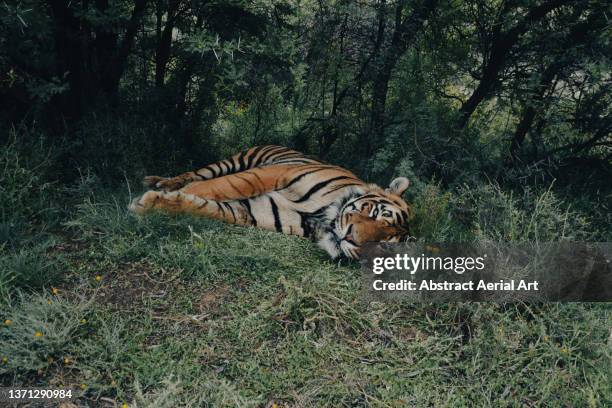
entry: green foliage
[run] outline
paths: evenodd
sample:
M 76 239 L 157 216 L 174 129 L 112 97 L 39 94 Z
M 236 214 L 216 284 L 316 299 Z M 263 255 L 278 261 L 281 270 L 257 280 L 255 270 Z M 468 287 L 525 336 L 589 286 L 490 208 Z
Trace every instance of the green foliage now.
M 74 347 L 76 338 L 87 334 L 82 322 L 90 305 L 84 301 L 75 303 L 50 294 L 41 295 L 23 296 L 13 305 L 9 306 L 3 306 L 0 312 L 4 318 L 0 334 L 0 355 L 4 360 L 0 367 L 0 377 L 8 374 L 24 376 L 52 367 L 70 355 L 70 350 Z
M 430 183 L 414 203 L 413 207 L 414 211 L 414 216 L 413 220 L 414 228 L 413 235 L 424 241 L 435 242 L 461 242 L 470 241 L 474 235 L 467 231 L 464 223 L 460 223 L 456 221 L 453 213 L 453 194 L 450 192 L 441 192 L 439 185 Z M 457 212 L 461 215 L 461 209 L 457 207 Z
M 459 190 L 459 205 L 464 208 L 473 209 L 473 224 L 477 237 L 488 240 L 501 241 L 527 242 L 576 241 L 587 240 L 591 239 L 590 226 L 584 215 L 572 210 L 569 205 L 558 199 L 550 188 L 546 190 L 535 190 L 527 188 L 517 194 L 502 191 L 498 185 L 490 184 L 474 189 L 465 187 Z
M 48 202 L 51 198 L 52 184 L 42 178 L 49 172 L 50 162 L 48 157 L 40 157 L 44 148 L 40 145 L 20 146 L 14 141 L 0 148 L 0 216 L 5 220 L 30 219 L 40 217 L 48 208 Z M 29 154 L 24 154 L 27 150 Z
M 465 185 L 453 191 L 442 192 L 438 184 L 429 183 L 414 203 L 414 235 L 421 240 L 443 242 L 462 242 L 476 240 L 507 242 L 587 241 L 593 239 L 592 227 L 585 215 L 572 209 L 570 205 L 556 197 L 551 188 L 546 190 L 526 188 L 519 192 L 504 191 L 496 184 L 485 184 L 473 187 Z
M 25 246 L 45 245 L 49 238 L 48 231 L 56 226 L 63 210 L 56 205 L 61 192 L 53 178 L 54 160 L 51 151 L 45 148 L 43 139 L 28 143 L 22 143 L 15 141 L 15 131 L 12 132 L 13 141 L 4 145 L 0 149 L 0 255 L 10 254 Z M 24 279 L 30 274 L 26 273 Z
M 45 246 L 39 245 L 27 249 L 23 248 L 17 252 L 10 254 L 4 253 L 0 260 L 0 302 L 6 302 L 15 288 L 20 288 L 41 289 L 59 281 L 63 273 L 61 260 L 52 258 L 47 252 L 49 248 Z

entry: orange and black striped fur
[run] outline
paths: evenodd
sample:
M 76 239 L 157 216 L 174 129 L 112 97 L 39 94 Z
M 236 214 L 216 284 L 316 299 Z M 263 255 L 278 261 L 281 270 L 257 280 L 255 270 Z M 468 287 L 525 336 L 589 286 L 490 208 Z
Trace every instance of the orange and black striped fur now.
M 151 210 L 160 210 L 172 213 L 187 213 L 221 220 L 235 224 L 259 227 L 284 233 L 313 238 L 333 258 L 343 255 L 355 259 L 359 257 L 361 246 L 367 242 L 398 242 L 409 237 L 410 207 L 400 196 L 409 185 L 408 179 L 402 177 L 394 179 L 386 190 L 376 185 L 365 183 L 348 170 L 326 163 L 285 147 L 275 146 L 258 146 L 237 154 L 228 159 L 207 166 L 201 169 L 170 178 L 151 176 L 145 177 L 144 184 L 154 189 L 135 199 L 129 209 L 138 214 L 143 214 Z

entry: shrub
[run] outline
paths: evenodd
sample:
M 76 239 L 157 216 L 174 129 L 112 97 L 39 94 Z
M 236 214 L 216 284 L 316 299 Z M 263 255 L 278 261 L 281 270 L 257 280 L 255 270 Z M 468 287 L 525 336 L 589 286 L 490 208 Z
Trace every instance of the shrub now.
M 536 241 L 585 240 L 590 238 L 587 221 L 581 214 L 574 212 L 568 204 L 557 198 L 552 189 L 542 190 L 526 188 L 518 192 L 510 192 L 504 191 L 496 184 L 486 184 L 475 188 L 464 186 L 458 190 L 457 203 L 459 207 L 470 209 L 474 235 L 480 239 L 487 239 L 499 241 Z
M 37 218 L 49 209 L 49 202 L 51 198 L 52 184 L 42 179 L 41 175 L 46 173 L 47 169 L 50 165 L 49 154 L 45 155 L 42 143 L 35 146 L 20 146 L 14 141 L 0 148 L 0 215 L 2 222 L 9 222 L 13 220 Z M 30 150 L 29 155 L 25 154 L 24 150 Z
M 61 273 L 61 263 L 58 259 L 54 259 L 49 256 L 46 251 L 46 246 L 41 245 L 30 248 L 23 248 L 15 253 L 0 257 L 0 302 L 8 299 L 13 289 L 18 287 L 23 288 L 41 288 L 52 284 L 60 279 Z
M 63 359 L 74 345 L 74 338 L 79 335 L 82 320 L 86 314 L 89 304 L 83 301 L 75 303 L 50 294 L 39 294 L 28 296 L 22 295 L 17 303 L 11 306 L 7 305 L 0 309 L 0 315 L 4 317 L 0 331 L 0 357 L 4 363 L 0 365 L 0 375 L 6 374 L 25 373 L 47 368 L 52 365 L 54 361 Z
M 414 203 L 415 215 L 413 222 L 415 236 L 421 239 L 440 242 L 462 242 L 475 240 L 514 241 L 534 241 L 587 240 L 591 238 L 589 222 L 581 213 L 572 210 L 571 206 L 557 197 L 551 189 L 541 190 L 526 188 L 518 192 L 504 191 L 496 184 L 490 183 L 473 186 L 464 185 L 454 191 L 443 192 L 437 184 L 429 183 Z

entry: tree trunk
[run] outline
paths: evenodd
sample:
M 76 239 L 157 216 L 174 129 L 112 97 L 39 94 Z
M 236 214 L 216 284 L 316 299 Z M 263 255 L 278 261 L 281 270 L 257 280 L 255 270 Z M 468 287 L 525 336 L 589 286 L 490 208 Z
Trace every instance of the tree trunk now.
M 550 86 L 560 66 L 554 63 L 544 70 L 537 87 L 532 97 L 523 103 L 523 114 L 516 129 L 510 146 L 509 159 L 509 164 L 516 164 L 519 151 L 526 137 L 527 133 L 531 130 L 537 111 L 541 107 L 546 91 Z
M 144 14 L 146 8 L 147 0 L 136 0 L 130 20 L 128 23 L 124 37 L 112 61 L 112 65 L 109 64 L 109 69 L 101 74 L 101 88 L 104 93 L 114 99 L 117 94 L 120 80 L 124 73 L 127 66 L 127 61 L 134 43 L 140 21 Z
M 372 87 L 372 106 L 368 133 L 363 142 L 363 157 L 369 157 L 378 144 L 384 140 L 386 101 L 390 79 L 394 68 L 399 60 L 412 43 L 425 22 L 437 6 L 437 0 L 426 0 L 416 6 L 410 16 L 402 19 L 402 14 L 405 7 L 405 2 L 399 3 L 395 10 L 395 27 L 390 46 L 387 49 L 382 58 L 379 69 L 374 79 Z
M 50 0 L 49 4 L 54 23 L 54 41 L 58 56 L 57 76 L 61 77 L 66 73 L 70 90 L 58 96 L 58 109 L 61 113 L 61 122 L 69 124 L 78 121 L 91 106 L 93 102 L 115 97 L 118 91 L 119 82 L 125 70 L 137 31 L 139 22 L 144 15 L 147 0 L 136 0 L 133 11 L 121 44 L 117 45 L 117 36 L 114 32 L 103 27 L 95 29 L 95 39 L 91 40 L 90 29 L 84 19 L 77 17 L 71 8 L 71 2 L 66 0 Z M 104 13 L 109 7 L 108 0 L 96 0 L 95 6 L 100 13 Z M 83 7 L 85 12 L 89 2 L 84 2 Z
M 88 93 L 85 89 L 88 82 L 85 77 L 85 71 L 82 42 L 84 39 L 82 34 L 80 21 L 71 10 L 69 1 L 54 0 L 49 2 L 52 15 L 55 23 L 53 35 L 58 57 L 57 74 L 61 76 L 65 73 L 70 89 L 56 97 L 58 109 L 62 117 L 57 119 L 60 123 L 77 121 L 81 117 L 89 98 L 84 97 Z
M 171 47 L 173 30 L 174 28 L 180 1 L 170 1 L 167 13 L 167 21 L 162 31 L 161 28 L 161 16 L 158 11 L 158 40 L 156 48 L 155 84 L 157 88 L 163 87 L 165 79 L 167 67 L 167 64 L 170 58 Z
M 537 115 L 542 110 L 543 101 L 547 99 L 546 92 L 550 88 L 554 89 L 553 81 L 558 74 L 570 63 L 566 60 L 568 56 L 564 53 L 556 57 L 543 71 L 538 82 L 536 89 L 532 90 L 531 95 L 523 104 L 523 114 L 514 134 L 510 147 L 508 162 L 509 166 L 517 163 L 519 151 L 527 135 L 530 131 Z M 581 46 L 589 41 L 588 34 L 595 24 L 594 19 L 597 15 L 591 15 L 584 21 L 572 26 L 569 33 L 563 41 L 561 45 L 568 49 Z M 575 17 L 578 18 L 582 10 L 576 10 Z
M 512 28 L 504 32 L 495 32 L 489 48 L 491 51 L 483 66 L 483 70 L 482 77 L 478 85 L 466 102 L 461 107 L 459 111 L 459 120 L 458 125 L 459 129 L 465 128 L 471 116 L 483 100 L 487 98 L 498 85 L 498 76 L 505 64 L 506 59 L 510 51 L 517 43 L 521 35 L 526 32 L 531 24 L 540 20 L 553 10 L 569 2 L 568 0 L 551 0 L 531 9 L 524 18 L 520 21 Z M 496 23 L 499 28 L 506 13 L 501 13 L 500 20 Z

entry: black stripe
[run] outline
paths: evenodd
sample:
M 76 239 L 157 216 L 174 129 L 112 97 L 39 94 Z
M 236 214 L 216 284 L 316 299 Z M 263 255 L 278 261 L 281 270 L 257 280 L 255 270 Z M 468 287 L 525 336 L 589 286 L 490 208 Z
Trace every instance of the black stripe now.
M 239 156 L 239 170 L 242 171 L 245 169 L 245 160 L 244 162 L 245 153 L 240 153 Z M 249 160 L 250 162 L 250 157 Z
M 295 203 L 299 203 L 303 202 L 307 200 L 314 194 L 318 191 L 322 189 L 331 183 L 338 180 L 347 179 L 353 179 L 352 177 L 344 176 L 339 176 L 320 182 L 315 185 L 304 195 L 298 200 L 296 201 L 292 201 Z
M 218 205 L 217 206 L 221 212 L 223 217 L 225 217 L 225 211 L 222 206 L 218 201 L 216 201 L 214 202 Z
M 235 165 L 233 157 L 227 160 L 230 164 L 231 165 L 230 168 L 230 173 L 232 173 L 232 175 L 235 171 Z
M 237 219 L 234 211 L 231 205 L 227 203 L 223 202 L 222 204 L 223 204 L 229 209 L 232 214 L 235 223 L 237 220 Z
M 285 189 L 289 187 L 299 181 L 304 177 L 310 174 L 328 169 L 326 168 L 319 168 L 321 169 L 317 169 L 305 172 L 296 177 L 283 187 L 283 189 Z
M 302 153 L 295 151 L 290 151 L 292 152 L 288 152 L 285 156 L 285 158 L 304 158 L 304 156 Z M 290 148 L 289 150 L 291 150 Z
M 379 196 L 375 194 L 365 194 L 365 195 L 359 197 L 353 202 L 361 201 L 359 200 L 370 198 L 378 198 Z
M 291 149 L 285 148 L 281 149 L 283 150 L 278 151 L 270 157 L 271 162 L 275 163 L 280 160 L 296 158 L 304 157 L 301 153 L 294 152 L 296 153 L 291 152 Z
M 257 226 L 257 221 L 253 215 L 251 211 L 250 199 L 245 199 L 243 200 L 239 200 L 239 202 L 247 211 L 253 223 L 252 225 L 255 226 Z
M 409 214 L 408 214 L 403 211 L 401 211 L 402 218 L 402 222 L 403 226 L 405 223 L 407 226 L 407 221 L 409 217 Z
M 346 187 L 360 185 L 362 184 L 358 183 L 346 183 L 348 184 L 343 184 L 335 187 L 324 193 L 323 196 L 334 192 L 344 188 Z
M 218 164 L 221 170 L 221 174 L 226 174 L 229 168 L 230 167 L 226 166 L 225 161 L 220 161 Z
M 237 192 L 241 194 L 243 193 L 240 189 L 233 184 L 229 178 L 228 179 L 227 181 L 233 189 Z
M 312 232 L 312 229 L 308 221 L 308 217 L 311 215 L 308 213 L 306 213 L 298 211 L 297 212 L 300 217 L 300 225 L 303 231 L 303 236 L 309 238 Z
M 275 161 L 275 164 L 303 164 L 312 164 L 317 163 L 317 162 L 310 159 L 294 158 L 285 158 L 287 159 L 282 159 Z
M 250 174 L 254 176 L 262 185 L 265 189 L 265 184 L 261 178 L 255 173 L 251 171 L 247 171 L 243 172 L 246 174 Z
M 249 169 L 253 167 L 253 166 L 257 164 L 253 164 L 253 160 L 256 156 L 265 146 L 259 146 L 252 149 L 252 153 L 248 158 L 248 167 Z
M 291 151 L 292 150 L 286 147 L 282 147 L 278 149 L 271 155 L 269 157 L 266 161 L 269 161 L 269 163 L 273 163 L 286 157 L 289 158 L 295 157 L 296 156 L 291 156 L 291 153 L 287 153 Z M 302 155 L 297 156 L 298 157 Z
M 210 170 L 213 174 L 213 178 L 215 178 L 219 175 L 218 174 L 214 167 L 213 166 L 215 165 L 208 165 L 210 166 L 206 166 L 206 169 Z
M 207 177 L 202 175 L 198 172 L 199 170 L 198 171 L 194 171 L 194 174 L 204 180 L 208 179 L 207 178 Z M 199 169 L 202 170 L 204 169 Z
M 261 164 L 266 163 L 269 158 L 277 153 L 280 147 L 278 146 L 272 146 L 272 148 L 268 150 L 265 151 L 267 152 L 263 154 L 261 158 Z
M 258 191 L 257 190 L 256 186 L 249 180 L 244 178 L 245 177 L 240 176 L 240 174 L 235 174 L 234 176 L 246 182 L 249 186 L 255 190 L 254 192 Z
M 282 232 L 282 225 L 279 214 L 277 205 L 273 199 L 273 198 L 269 197 L 270 202 L 274 218 L 274 222 L 275 228 L 277 232 Z
M 262 162 L 262 160 L 266 153 L 270 150 L 274 148 L 274 146 L 273 146 L 267 145 L 269 146 L 262 146 L 258 152 L 257 153 L 257 154 L 261 153 L 258 158 L 255 159 L 252 166 L 248 167 L 251 168 L 256 167 L 260 165 Z M 254 153 L 253 158 L 255 158 L 255 154 Z

